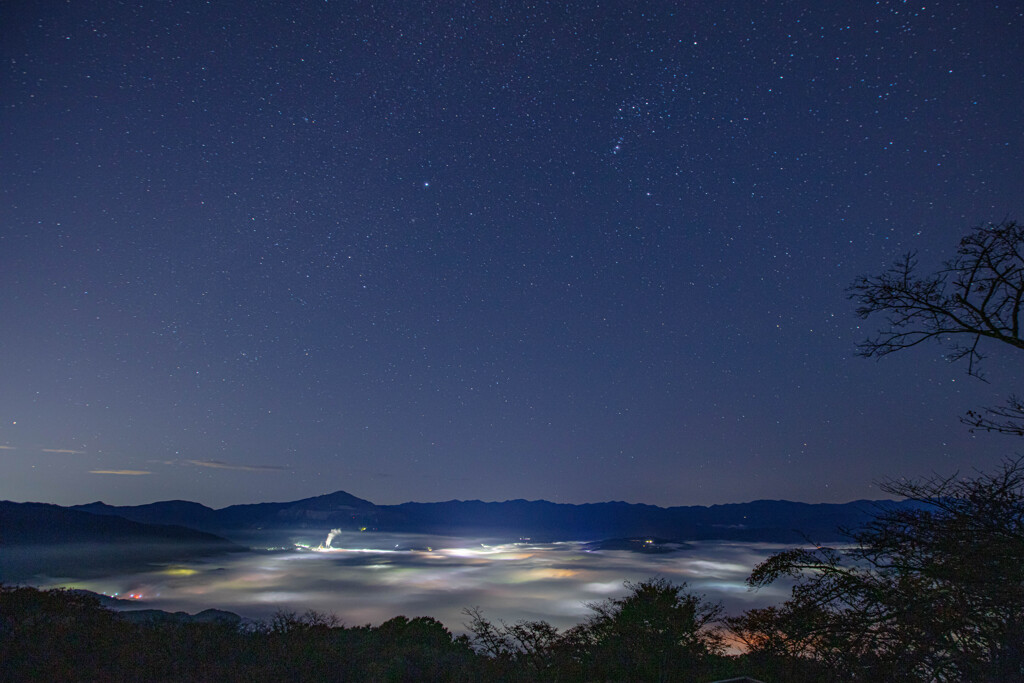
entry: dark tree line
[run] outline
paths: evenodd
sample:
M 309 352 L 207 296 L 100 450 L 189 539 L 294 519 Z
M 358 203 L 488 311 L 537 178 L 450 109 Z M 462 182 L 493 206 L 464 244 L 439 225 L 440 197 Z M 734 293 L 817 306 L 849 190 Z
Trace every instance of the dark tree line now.
M 481 658 L 474 653 L 466 637 L 455 637 L 439 622 L 426 616 L 413 619 L 398 616 L 376 627 L 363 626 L 346 628 L 333 618 L 311 612 L 301 616 L 282 614 L 265 623 L 245 628 L 230 622 L 184 623 L 173 621 L 137 624 L 100 605 L 96 597 L 63 590 L 42 591 L 27 587 L 0 586 L 0 680 L 9 681 L 414 681 L 466 681 L 484 675 Z
M 741 660 L 724 656 L 723 634 L 717 623 L 723 609 L 688 591 L 686 586 L 655 578 L 636 583 L 626 583 L 628 595 L 588 605 L 592 614 L 586 621 L 562 632 L 544 621 L 521 621 L 511 625 L 503 623 L 493 624 L 476 608 L 465 611 L 470 620 L 467 624 L 477 650 L 490 658 L 496 668 L 509 680 L 570 680 L 577 681 L 610 680 L 656 681 L 709 680 L 734 674 L 744 666 Z
M 133 622 L 100 605 L 96 597 L 63 590 L 42 591 L 27 587 L 0 586 L 0 681 L 470 681 L 709 680 L 733 673 L 737 661 L 722 655 L 720 636 L 712 626 L 721 609 L 664 580 L 652 580 L 632 585 L 627 596 L 594 605 L 592 619 L 563 633 L 543 621 L 494 626 L 477 610 L 469 610 L 471 636 L 455 636 L 434 618 L 398 616 L 378 626 L 346 627 L 333 617 L 312 613 L 299 616 L 283 613 L 264 623 L 244 628 L 234 623 Z

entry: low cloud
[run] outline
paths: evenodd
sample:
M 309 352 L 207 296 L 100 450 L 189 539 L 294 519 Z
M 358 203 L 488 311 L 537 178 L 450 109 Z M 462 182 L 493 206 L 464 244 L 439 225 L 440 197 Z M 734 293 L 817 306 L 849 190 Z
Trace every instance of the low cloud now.
M 16 450 L 16 447 L 4 445 L 0 445 L 0 450 Z
M 279 466 L 259 465 L 233 464 L 215 460 L 183 460 L 182 463 L 200 467 L 238 471 L 257 472 L 275 472 L 288 471 L 288 468 Z
M 127 475 L 131 476 L 148 475 L 153 473 L 149 471 L 139 470 L 91 470 L 90 473 L 93 474 L 120 475 Z
M 190 570 L 184 575 L 166 567 L 152 568 L 140 574 L 74 581 L 76 586 L 98 591 L 131 591 L 147 586 L 143 607 L 195 613 L 213 606 L 253 618 L 271 618 L 274 613 L 312 610 L 341 616 L 348 624 L 382 623 L 398 614 L 431 615 L 456 632 L 465 628 L 464 608 L 478 605 L 491 620 L 544 620 L 561 629 L 580 623 L 591 614 L 586 604 L 626 594 L 623 580 L 639 581 L 651 576 L 688 584 L 690 589 L 712 602 L 722 601 L 728 614 L 779 603 L 788 597 L 788 588 L 773 585 L 752 593 L 744 583 L 751 569 L 783 545 L 695 542 L 689 550 L 661 555 L 616 551 L 589 552 L 581 543 L 502 543 L 493 539 L 346 532 L 332 536 L 332 549 L 325 552 L 291 551 L 233 553 L 213 563 L 182 563 L 176 569 Z M 260 545 L 283 546 L 299 540 L 315 546 L 323 542 L 328 529 L 269 532 L 259 538 Z
M 54 449 L 42 448 L 42 452 L 50 453 L 67 454 L 85 454 L 86 451 L 70 449 Z

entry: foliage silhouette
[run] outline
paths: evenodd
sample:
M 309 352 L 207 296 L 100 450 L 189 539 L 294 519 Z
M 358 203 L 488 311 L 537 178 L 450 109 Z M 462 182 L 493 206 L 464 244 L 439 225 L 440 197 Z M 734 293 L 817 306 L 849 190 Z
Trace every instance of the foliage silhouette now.
M 397 617 L 377 627 L 345 628 L 332 616 L 310 612 L 300 617 L 282 612 L 266 623 L 247 629 L 227 623 L 186 623 L 173 621 L 134 623 L 101 606 L 94 597 L 61 590 L 43 591 L 26 587 L 0 586 L 0 681 L 90 681 L 157 680 L 222 681 L 325 681 L 338 680 L 383 681 L 462 681 L 483 679 L 487 662 L 472 651 L 466 637 L 454 637 L 438 622 L 426 616 L 413 619 Z
M 793 549 L 776 554 L 755 568 L 748 583 L 760 588 L 785 576 L 796 581 L 791 598 L 780 607 L 755 610 L 725 622 L 754 655 L 773 663 L 803 661 L 796 669 L 846 672 L 841 680 L 940 681 L 1007 681 L 1024 679 L 1024 459 L 1007 460 L 998 471 L 969 478 L 934 477 L 918 481 L 889 481 L 882 484 L 882 490 L 920 503 L 918 509 L 885 509 L 861 530 L 851 534 L 852 548 Z
M 504 672 L 517 671 L 528 674 L 534 679 L 567 680 L 624 680 L 643 681 L 688 680 L 713 670 L 723 652 L 721 635 L 714 625 L 721 615 L 721 607 L 689 592 L 685 584 L 674 584 L 664 579 L 653 578 L 637 583 L 626 583 L 628 595 L 588 605 L 594 614 L 584 622 L 561 633 L 545 621 L 521 621 L 511 625 L 500 622 L 495 626 L 476 609 L 465 611 L 470 620 L 467 626 L 479 651 L 504 664 Z

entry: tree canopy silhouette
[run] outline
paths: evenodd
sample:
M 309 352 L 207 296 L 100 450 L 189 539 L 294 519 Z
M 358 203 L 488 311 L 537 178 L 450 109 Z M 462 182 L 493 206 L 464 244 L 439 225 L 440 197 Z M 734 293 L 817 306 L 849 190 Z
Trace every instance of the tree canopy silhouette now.
M 933 681 L 1010 681 L 1024 676 L 1024 457 L 1004 462 L 1002 469 L 972 478 L 934 477 L 917 481 L 888 481 L 881 484 L 882 491 L 920 503 L 920 507 L 886 509 L 862 529 L 852 534 L 852 547 L 795 549 L 778 553 L 756 567 L 749 580 L 751 587 L 762 587 L 784 576 L 795 580 L 791 598 L 781 606 L 752 611 L 726 622 L 753 653 L 783 662 L 796 656 L 821 671 L 848 671 L 848 680 Z
M 723 663 L 723 641 L 716 624 L 722 614 L 721 606 L 689 591 L 686 583 L 676 584 L 662 578 L 652 578 L 638 583 L 626 582 L 627 596 L 587 604 L 593 614 L 583 623 L 562 632 L 543 621 L 521 621 L 511 625 L 501 622 L 493 624 L 476 608 L 464 611 L 470 620 L 467 626 L 479 651 L 492 657 L 510 670 L 517 666 L 528 675 L 528 680 L 621 680 L 648 681 L 705 679 Z
M 858 278 L 850 288 L 850 297 L 859 303 L 856 313 L 865 319 L 878 313 L 885 316 L 885 327 L 859 345 L 858 354 L 867 357 L 880 357 L 933 340 L 948 347 L 950 361 L 967 361 L 969 374 L 981 378 L 982 342 L 998 342 L 1024 351 L 1021 324 L 1021 310 L 1024 305 L 1024 226 L 1012 221 L 996 224 L 987 224 L 976 227 L 961 240 L 955 256 L 934 274 L 918 274 L 918 263 L 915 253 L 904 254 L 886 273 L 876 276 Z M 1011 395 L 1005 405 L 968 412 L 961 420 L 971 428 L 1024 436 L 1024 402 Z

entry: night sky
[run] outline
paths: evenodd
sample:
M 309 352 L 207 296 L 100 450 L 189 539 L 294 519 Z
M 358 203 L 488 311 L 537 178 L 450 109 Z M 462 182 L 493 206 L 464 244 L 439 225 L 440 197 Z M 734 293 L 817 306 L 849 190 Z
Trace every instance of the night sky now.
M 956 418 L 971 407 L 996 404 L 1021 385 L 1024 358 L 989 347 L 987 385 L 945 361 L 937 344 L 873 361 L 855 357 L 855 346 L 882 322 L 857 320 L 845 290 L 857 275 L 879 274 L 901 253 L 916 249 L 925 268 L 936 268 L 974 224 L 1024 218 L 1024 10 L 1021 2 L 432 2 L 71 2 L 0 4 L 0 499 L 127 504 L 179 498 L 214 506 L 314 496 L 340 489 L 375 502 L 528 498 L 577 503 L 616 500 L 678 506 L 780 497 L 811 502 L 880 497 L 877 479 L 990 467 L 1021 449 L 1013 437 L 969 434 Z

